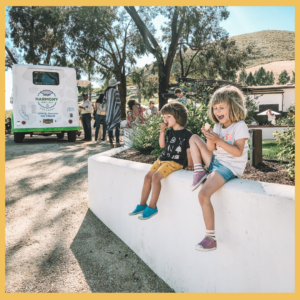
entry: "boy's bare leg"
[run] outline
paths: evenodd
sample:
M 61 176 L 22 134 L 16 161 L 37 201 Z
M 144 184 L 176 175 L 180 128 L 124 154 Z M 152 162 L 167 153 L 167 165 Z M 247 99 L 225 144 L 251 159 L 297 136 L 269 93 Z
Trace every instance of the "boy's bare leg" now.
M 206 181 L 200 191 L 198 195 L 199 201 L 202 209 L 204 221 L 205 222 L 206 230 L 213 230 L 215 229 L 214 224 L 214 211 L 213 207 L 211 203 L 211 196 L 219 189 L 225 184 L 225 181 L 221 175 L 215 172 L 212 172 L 208 177 Z
M 193 135 L 190 139 L 189 141 L 190 145 L 190 149 L 193 162 L 193 164 L 199 163 L 203 164 L 203 162 L 208 167 L 210 163 L 212 156 L 213 152 L 208 149 L 206 144 L 199 136 L 195 135 Z
M 158 172 L 155 172 L 152 178 L 152 191 L 151 200 L 149 206 L 150 207 L 154 209 L 156 206 L 160 194 L 161 188 L 161 180 L 164 178 L 162 174 Z
M 141 205 L 145 206 L 146 204 L 151 190 L 152 178 L 154 174 L 153 172 L 148 172 L 145 177 L 144 179 L 144 183 L 142 191 L 140 205 Z

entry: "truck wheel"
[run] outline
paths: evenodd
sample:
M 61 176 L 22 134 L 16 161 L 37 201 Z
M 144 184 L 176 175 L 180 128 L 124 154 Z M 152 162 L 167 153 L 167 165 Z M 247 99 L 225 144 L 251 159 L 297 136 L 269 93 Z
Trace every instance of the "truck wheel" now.
M 15 131 L 14 136 L 14 142 L 17 143 L 22 143 L 25 135 L 23 134 L 25 133 L 16 133 Z
M 71 131 L 67 133 L 68 135 L 68 141 L 71 142 L 75 142 L 76 140 L 76 131 Z
M 63 139 L 64 137 L 64 132 L 56 134 L 58 139 Z

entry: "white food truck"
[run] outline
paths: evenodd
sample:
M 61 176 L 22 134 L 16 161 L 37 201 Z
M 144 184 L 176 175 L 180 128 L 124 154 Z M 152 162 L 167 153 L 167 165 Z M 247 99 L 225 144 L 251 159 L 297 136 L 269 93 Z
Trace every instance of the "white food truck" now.
M 44 65 L 20 65 L 16 64 L 12 66 L 13 82 L 13 93 L 11 99 L 13 106 L 12 127 L 12 131 L 14 135 L 14 140 L 17 144 L 22 142 L 26 134 L 35 135 L 42 135 L 46 136 L 56 134 L 59 139 L 63 139 L 66 132 L 70 142 L 76 142 L 77 131 L 81 129 L 79 119 L 77 89 L 76 72 L 74 68 L 59 67 Z

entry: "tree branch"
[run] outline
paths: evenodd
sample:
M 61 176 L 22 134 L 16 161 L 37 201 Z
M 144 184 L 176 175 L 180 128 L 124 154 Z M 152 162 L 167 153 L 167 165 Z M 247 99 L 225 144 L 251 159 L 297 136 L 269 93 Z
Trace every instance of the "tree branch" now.
M 18 64 L 18 63 L 15 58 L 14 58 L 12 54 L 8 48 L 9 47 L 5 46 L 5 50 L 6 50 L 9 56 L 13 62 L 13 63 Z

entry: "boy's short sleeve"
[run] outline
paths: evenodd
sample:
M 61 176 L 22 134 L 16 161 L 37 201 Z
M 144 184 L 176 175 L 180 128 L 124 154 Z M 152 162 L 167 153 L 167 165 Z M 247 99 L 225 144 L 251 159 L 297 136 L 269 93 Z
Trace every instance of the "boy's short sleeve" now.
M 189 141 L 191 137 L 193 134 L 190 130 L 187 130 L 186 135 L 186 149 L 189 149 L 190 148 L 190 144 Z

